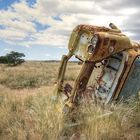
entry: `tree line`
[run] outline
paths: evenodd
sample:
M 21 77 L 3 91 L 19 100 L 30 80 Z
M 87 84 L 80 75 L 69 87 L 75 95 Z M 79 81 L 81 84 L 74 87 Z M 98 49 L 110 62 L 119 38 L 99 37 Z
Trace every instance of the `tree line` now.
M 15 66 L 20 64 L 26 61 L 22 58 L 25 57 L 25 54 L 13 51 L 10 51 L 12 52 L 8 53 L 4 56 L 0 56 L 0 63 L 5 64 L 7 64 L 11 66 Z

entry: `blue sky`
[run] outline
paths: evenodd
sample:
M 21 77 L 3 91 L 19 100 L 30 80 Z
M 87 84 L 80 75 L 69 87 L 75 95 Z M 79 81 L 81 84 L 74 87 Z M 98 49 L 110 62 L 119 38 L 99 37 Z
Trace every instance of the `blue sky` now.
M 71 32 L 76 25 L 81 24 L 87 24 L 104 26 L 108 26 L 111 21 L 121 28 L 124 33 L 134 40 L 140 40 L 139 31 L 140 33 L 140 10 L 140 4 L 139 0 L 134 0 L 133 2 L 130 0 L 112 0 L 112 4 L 109 0 L 104 1 L 104 0 L 97 1 L 95 0 L 63 0 L 63 4 L 61 0 L 0 0 L 0 55 L 4 55 L 11 51 L 17 51 L 25 53 L 26 59 L 33 60 L 60 60 L 61 56 L 67 52 L 67 46 L 69 37 Z

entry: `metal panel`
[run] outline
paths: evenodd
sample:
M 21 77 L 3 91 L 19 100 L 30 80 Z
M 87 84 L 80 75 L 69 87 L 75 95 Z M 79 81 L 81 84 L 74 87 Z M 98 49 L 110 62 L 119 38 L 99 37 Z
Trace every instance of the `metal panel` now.
M 134 66 L 129 75 L 126 81 L 122 90 L 121 91 L 119 98 L 127 99 L 132 96 L 133 96 L 137 97 L 138 95 L 139 90 L 140 92 L 140 57 L 137 57 L 133 65 L 134 65 Z

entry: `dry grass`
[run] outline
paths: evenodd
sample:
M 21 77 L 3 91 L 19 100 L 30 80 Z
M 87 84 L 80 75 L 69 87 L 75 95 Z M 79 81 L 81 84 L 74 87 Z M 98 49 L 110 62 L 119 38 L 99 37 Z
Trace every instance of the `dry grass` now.
M 48 63 L 38 62 L 27 62 L 23 64 L 23 65 L 15 67 L 7 67 L 3 65 L 1 66 L 0 71 L 0 84 L 1 84 L 10 88 L 18 89 L 25 88 L 30 88 L 39 87 L 43 85 L 53 85 L 51 84 L 55 81 L 55 77 L 57 72 L 57 65 L 54 63 L 50 63 L 48 66 Z
M 78 113 L 78 122 L 81 124 L 74 127 L 66 126 L 63 121 L 63 117 L 61 112 L 62 106 L 63 106 L 61 102 L 55 102 L 52 95 L 53 95 L 54 85 L 56 78 L 59 63 L 37 62 L 27 62 L 22 65 L 17 67 L 7 67 L 3 65 L 0 66 L 0 140 L 58 140 L 60 135 L 64 130 L 68 130 L 72 131 L 75 130 L 81 134 L 81 140 L 117 140 L 121 139 L 132 140 L 140 140 L 140 104 L 131 100 L 126 104 L 120 103 L 115 105 L 111 105 L 103 107 L 89 104 L 81 106 Z M 72 83 L 79 71 L 80 66 L 76 64 L 70 63 L 70 65 L 68 68 L 68 73 L 66 76 L 66 80 Z
M 14 67 L 8 67 L 4 65 L 0 65 L 0 84 L 13 89 L 32 88 L 43 86 L 50 86 L 54 84 L 55 83 L 58 70 L 59 63 L 57 62 L 26 62 L 20 66 Z M 81 67 L 74 63 L 70 63 L 67 70 L 69 71 L 66 76 L 66 80 L 69 81 L 73 81 L 77 75 L 79 71 L 79 67 Z
M 104 140 L 112 139 L 110 140 L 118 139 L 125 140 L 123 139 L 136 140 L 140 139 L 140 126 L 138 126 L 138 124 L 140 125 L 140 113 L 139 104 L 136 102 L 129 102 L 128 104 L 124 104 L 122 103 L 115 105 L 107 106 L 103 108 L 101 107 L 97 107 L 93 105 L 87 106 L 84 110 L 83 114 L 87 113 L 87 115 L 85 115 L 84 124 L 85 122 L 84 126 L 81 131 L 86 137 L 86 139 L 91 140 L 89 139 L 100 140 L 106 139 Z

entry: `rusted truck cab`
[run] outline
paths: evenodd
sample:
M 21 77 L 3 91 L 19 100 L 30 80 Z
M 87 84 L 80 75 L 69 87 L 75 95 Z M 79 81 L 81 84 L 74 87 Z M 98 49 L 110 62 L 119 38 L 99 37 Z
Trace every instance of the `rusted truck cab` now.
M 115 25 L 111 23 L 110 28 L 88 25 L 78 25 L 73 31 L 70 38 L 68 46 L 69 51 L 67 55 L 63 55 L 61 63 L 59 70 L 57 81 L 57 92 L 61 91 L 62 92 L 70 92 L 69 97 L 66 103 L 69 107 L 74 106 L 78 104 L 85 93 L 87 85 L 92 73 L 94 73 L 94 69 L 97 63 L 101 63 L 102 64 L 100 76 L 96 79 L 97 83 L 93 85 L 94 88 L 91 94 L 102 99 L 105 104 L 106 104 L 114 100 L 123 99 L 128 98 L 133 95 L 138 95 L 138 92 L 140 89 L 140 44 L 130 40 L 127 36 L 122 33 Z M 63 85 L 66 68 L 68 61 L 73 55 L 81 61 L 83 62 L 81 70 L 78 76 L 72 89 L 68 91 L 64 90 L 65 86 Z

